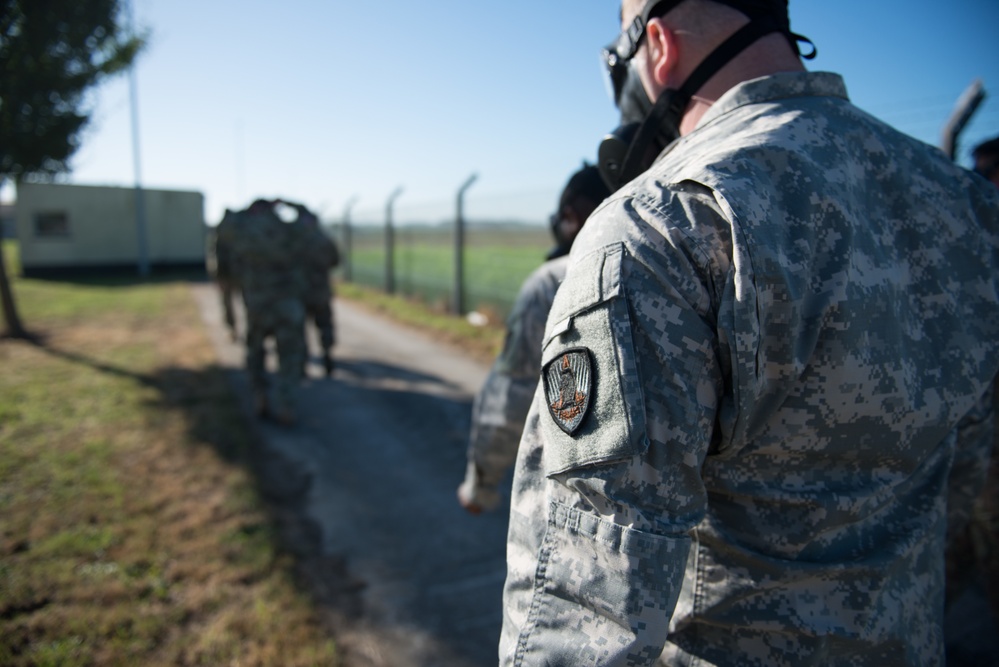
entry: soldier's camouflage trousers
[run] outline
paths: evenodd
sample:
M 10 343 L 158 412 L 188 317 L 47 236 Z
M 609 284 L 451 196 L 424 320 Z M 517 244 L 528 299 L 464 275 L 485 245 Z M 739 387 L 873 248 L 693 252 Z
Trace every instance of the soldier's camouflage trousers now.
M 334 317 L 331 302 L 331 297 L 328 293 L 325 298 L 316 298 L 309 301 L 306 306 L 307 317 L 313 321 L 319 333 L 320 340 L 324 354 L 331 349 L 335 342 Z
M 235 334 L 236 324 L 233 302 L 234 293 L 236 289 L 235 281 L 229 278 L 224 278 L 220 277 L 216 279 L 220 291 L 220 295 L 226 324 L 231 331 Z
M 246 301 L 247 311 L 246 361 L 253 389 L 259 395 L 267 390 L 265 338 L 272 335 L 275 339 L 278 357 L 278 371 L 275 375 L 271 395 L 274 407 L 278 412 L 287 414 L 292 411 L 294 390 L 299 381 L 306 353 L 302 336 L 304 321 L 304 307 L 298 299 L 289 298 L 273 301 L 255 301 L 249 297 Z

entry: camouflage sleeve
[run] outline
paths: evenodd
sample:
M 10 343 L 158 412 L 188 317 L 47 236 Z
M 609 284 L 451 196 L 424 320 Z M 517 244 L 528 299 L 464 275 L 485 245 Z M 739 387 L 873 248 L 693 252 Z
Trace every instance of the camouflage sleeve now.
M 995 433 L 994 384 L 974 408 L 966 415 L 950 435 L 953 444 L 954 458 L 948 480 L 948 543 L 959 533 L 970 520 L 975 502 L 985 485 Z
M 209 276 L 214 279 L 218 278 L 217 245 L 218 233 L 217 229 L 210 229 L 206 235 L 206 251 L 205 255 L 206 263 L 206 269 Z
M 213 231 L 211 237 L 214 277 L 224 279 L 231 277 L 233 270 L 233 254 L 232 249 L 233 223 L 228 214 Z
M 576 256 L 549 316 L 542 358 L 543 378 L 532 410 L 534 431 L 525 433 L 522 449 L 533 439 L 539 440 L 540 460 L 535 475 L 528 472 L 535 453 L 521 452 L 514 484 L 519 498 L 512 509 L 503 637 L 501 647 L 502 664 L 653 665 L 662 651 L 683 581 L 691 540 L 689 533 L 706 514 L 707 500 L 699 472 L 712 439 L 717 408 L 723 385 L 710 290 L 700 268 L 705 257 L 694 258 L 684 242 L 651 249 L 639 224 L 622 231 L 625 241 L 598 247 Z M 610 210 L 615 220 L 635 214 L 627 201 Z M 545 512 L 544 525 L 525 532 L 532 513 Z M 540 488 L 529 504 L 521 501 L 530 485 Z M 600 233 L 587 236 L 589 248 L 600 243 Z M 575 401 L 573 410 L 565 411 L 566 400 Z M 606 221 L 592 217 L 586 227 Z
M 333 239 L 325 232 L 318 228 L 312 228 L 309 236 L 306 240 L 307 245 L 303 252 L 307 255 L 311 257 L 315 266 L 323 268 L 327 272 L 336 267 L 339 263 L 339 251 Z
M 524 424 L 539 377 L 542 340 L 545 322 L 554 296 L 555 285 L 536 274 L 525 281 L 508 318 L 503 350 L 495 361 L 485 382 L 474 402 L 465 483 L 469 498 L 483 509 L 491 509 L 499 503 L 498 487 L 515 461 Z

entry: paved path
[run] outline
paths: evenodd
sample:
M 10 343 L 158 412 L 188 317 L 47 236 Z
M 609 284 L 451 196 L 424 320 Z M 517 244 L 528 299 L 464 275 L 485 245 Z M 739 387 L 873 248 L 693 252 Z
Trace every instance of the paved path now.
M 505 539 L 508 505 L 481 517 L 470 517 L 457 503 L 454 492 L 462 477 L 472 398 L 484 380 L 488 368 L 454 348 L 434 342 L 428 336 L 370 314 L 341 300 L 336 305 L 338 343 L 335 349 L 337 366 L 333 379 L 323 378 L 314 360 L 298 397 L 300 424 L 290 429 L 259 422 L 266 445 L 279 451 L 310 478 L 306 508 L 321 529 L 323 550 L 329 555 L 342 559 L 351 578 L 363 582 L 361 605 L 368 626 L 389 639 L 369 639 L 365 650 L 371 664 L 480 666 L 494 665 L 501 617 L 501 593 L 505 570 Z M 230 341 L 223 325 L 215 289 L 209 283 L 192 288 L 222 365 L 242 369 L 242 346 Z M 236 389 L 247 408 L 250 398 L 244 374 L 233 372 Z

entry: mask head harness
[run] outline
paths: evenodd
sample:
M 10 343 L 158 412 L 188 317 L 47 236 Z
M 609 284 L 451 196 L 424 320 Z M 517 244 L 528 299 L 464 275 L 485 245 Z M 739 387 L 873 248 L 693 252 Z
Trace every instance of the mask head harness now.
M 809 39 L 791 32 L 787 15 L 787 0 L 714 0 L 738 9 L 749 17 L 750 21 L 722 43 L 699 64 L 679 89 L 666 89 L 653 104 L 650 100 L 635 70 L 630 63 L 641 45 L 649 19 L 665 15 L 684 0 L 650 0 L 616 41 L 603 50 L 602 54 L 612 88 L 615 102 L 621 113 L 621 125 L 605 137 L 598 150 L 598 162 L 601 174 L 611 189 L 615 190 L 647 169 L 662 149 L 679 137 L 679 124 L 693 95 L 725 65 L 758 39 L 775 31 L 785 34 L 796 54 L 807 59 L 815 58 L 816 49 Z M 799 41 L 812 45 L 811 53 L 802 55 L 798 46 Z

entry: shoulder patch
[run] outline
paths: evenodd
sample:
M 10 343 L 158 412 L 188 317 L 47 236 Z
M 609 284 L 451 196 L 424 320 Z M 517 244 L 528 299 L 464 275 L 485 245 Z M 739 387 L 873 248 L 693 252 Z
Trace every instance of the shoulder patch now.
M 573 435 L 580 427 L 590 407 L 593 384 L 593 365 L 590 351 L 585 348 L 574 348 L 566 351 L 549 362 L 543 369 L 543 375 L 546 400 L 552 418 L 566 434 Z

